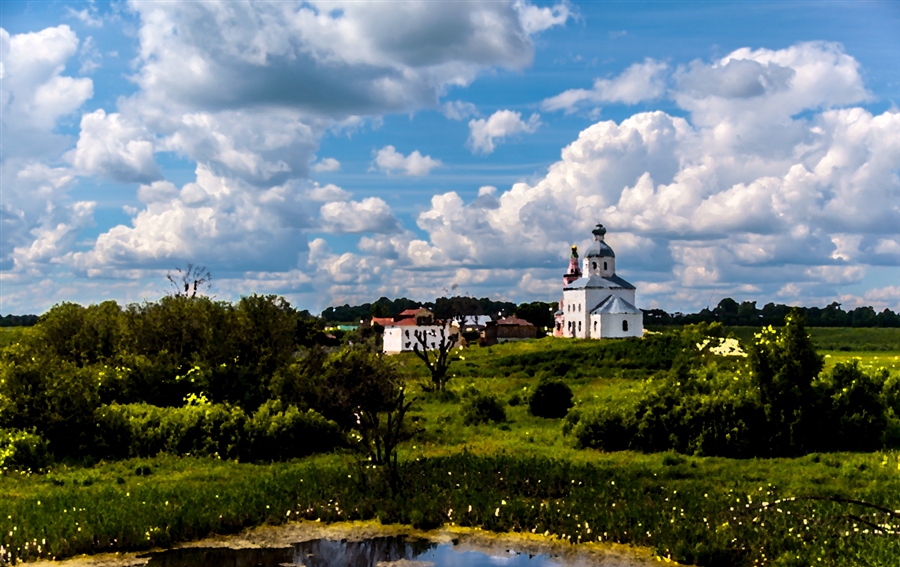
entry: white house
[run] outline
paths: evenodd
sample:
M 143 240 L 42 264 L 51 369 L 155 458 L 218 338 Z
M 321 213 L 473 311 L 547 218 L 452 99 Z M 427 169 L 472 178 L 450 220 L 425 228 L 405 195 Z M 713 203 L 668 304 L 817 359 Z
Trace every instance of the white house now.
M 595 240 L 584 256 L 583 267 L 579 270 L 577 249 L 574 245 L 568 273 L 564 275 L 563 297 L 556 315 L 555 335 L 563 337 L 597 338 L 637 337 L 643 335 L 643 314 L 635 305 L 635 286 L 616 275 L 615 254 L 605 240 L 606 229 L 600 224 L 592 231 Z
M 394 354 L 413 351 L 417 344 L 421 350 L 422 346 L 419 336 L 424 337 L 426 345 L 426 350 L 433 350 L 438 348 L 443 340 L 451 340 L 456 342 L 458 335 L 458 330 L 443 325 L 431 324 L 417 325 L 415 319 L 404 319 L 385 326 L 383 337 L 383 353 L 388 354 Z

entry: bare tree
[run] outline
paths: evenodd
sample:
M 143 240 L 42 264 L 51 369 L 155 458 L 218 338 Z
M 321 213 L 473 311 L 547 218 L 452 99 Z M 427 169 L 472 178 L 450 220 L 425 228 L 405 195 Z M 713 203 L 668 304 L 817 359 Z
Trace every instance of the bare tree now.
M 206 267 L 188 263 L 184 270 L 178 267 L 174 268 L 177 273 L 169 272 L 166 277 L 172 286 L 171 295 L 181 297 L 192 298 L 196 297 L 198 293 L 203 293 L 208 292 L 211 286 L 211 273 Z
M 425 329 L 415 330 L 414 334 L 417 342 L 413 346 L 414 353 L 423 361 L 430 372 L 434 389 L 442 392 L 448 379 L 448 371 L 450 364 L 456 359 L 451 357 L 452 348 L 456 344 L 458 335 L 448 334 L 446 326 L 442 325 L 439 332 L 435 337 L 439 336 L 439 340 L 432 343 L 435 348 L 429 349 L 428 335 L 429 331 Z M 433 330 L 429 332 L 436 333 Z

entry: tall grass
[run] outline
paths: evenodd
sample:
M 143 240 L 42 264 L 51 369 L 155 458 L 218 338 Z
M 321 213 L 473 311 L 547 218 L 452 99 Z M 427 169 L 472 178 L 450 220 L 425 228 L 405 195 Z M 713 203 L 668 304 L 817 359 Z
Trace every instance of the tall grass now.
M 794 460 L 740 461 L 683 457 L 671 454 L 646 455 L 581 453 L 576 459 L 561 459 L 545 455 L 481 454 L 463 451 L 440 457 L 411 454 L 401 463 L 399 490 L 392 494 L 376 472 L 361 470 L 345 457 L 331 456 L 271 465 L 252 465 L 205 459 L 163 457 L 106 464 L 90 468 L 60 468 L 45 476 L 7 475 L 0 478 L 0 489 L 11 496 L 0 500 L 0 541 L 5 553 L 0 562 L 106 551 L 149 548 L 264 523 L 275 524 L 297 518 L 332 521 L 376 518 L 426 528 L 450 523 L 499 531 L 533 532 L 575 542 L 618 542 L 651 547 L 660 556 L 711 567 L 762 565 L 887 565 L 900 554 L 900 538 L 886 533 L 884 524 L 898 525 L 898 518 L 856 505 L 827 500 L 784 500 L 791 497 L 814 495 L 875 502 L 892 509 L 900 508 L 900 453 L 816 455 Z

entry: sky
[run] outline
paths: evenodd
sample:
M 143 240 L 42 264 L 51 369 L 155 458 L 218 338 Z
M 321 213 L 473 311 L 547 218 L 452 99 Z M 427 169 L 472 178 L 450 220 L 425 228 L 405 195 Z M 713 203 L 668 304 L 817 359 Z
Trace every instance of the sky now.
M 227 302 L 252 293 L 283 295 L 297 307 L 316 313 L 328 306 L 404 296 L 424 302 L 453 293 L 519 302 L 559 300 L 571 245 L 588 246 L 594 224 L 604 223 L 620 276 L 636 285 L 638 307 L 692 312 L 730 297 L 742 301 L 900 309 L 900 1 L 656 2 L 397 1 L 385 2 L 84 2 L 4 0 L 0 7 L 0 314 L 41 313 L 58 302 L 153 301 L 169 291 L 166 274 L 191 263 L 206 266 L 212 275 L 211 295 Z

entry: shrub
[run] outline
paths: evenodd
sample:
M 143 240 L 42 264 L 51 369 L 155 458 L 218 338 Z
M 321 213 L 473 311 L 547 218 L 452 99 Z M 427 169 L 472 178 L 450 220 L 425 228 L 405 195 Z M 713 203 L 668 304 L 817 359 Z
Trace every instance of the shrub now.
M 46 440 L 36 433 L 22 430 L 0 429 L 0 469 L 10 469 L 21 470 L 30 469 L 34 470 L 46 467 L 51 463 L 49 446 Z
M 301 411 L 294 405 L 283 406 L 280 401 L 270 400 L 261 406 L 246 423 L 247 445 L 246 458 L 258 461 L 268 461 L 305 456 L 314 453 L 328 451 L 344 444 L 344 439 L 337 425 L 312 410 Z
M 97 426 L 97 441 L 94 449 L 96 456 L 101 458 L 114 457 L 120 458 L 151 457 L 161 452 L 179 455 L 191 454 L 236 459 L 240 457 L 243 449 L 246 414 L 238 407 L 200 402 L 177 408 L 163 408 L 141 403 L 124 405 L 112 404 L 99 407 L 95 415 Z
M 824 437 L 829 440 L 827 449 L 845 451 L 875 451 L 882 447 L 882 438 L 888 425 L 885 405 L 882 400 L 882 387 L 887 377 L 887 371 L 881 376 L 874 377 L 862 371 L 858 366 L 857 360 L 850 363 L 837 363 L 831 373 L 831 382 L 826 402 L 829 419 L 827 423 L 832 432 Z
M 565 417 L 569 410 L 573 405 L 572 399 L 573 395 L 571 390 L 568 385 L 563 382 L 558 380 L 551 379 L 540 381 L 532 395 L 529 401 L 529 407 L 531 414 L 539 417 L 550 418 L 560 418 Z
M 462 408 L 463 420 L 465 424 L 470 425 L 489 422 L 498 423 L 506 421 L 506 414 L 502 403 L 496 396 L 489 394 L 477 394 L 467 398 Z
M 98 432 L 95 452 L 98 457 L 132 458 L 154 456 L 161 452 L 180 455 L 190 454 L 234 459 L 269 460 L 292 458 L 333 449 L 343 443 L 343 438 L 336 424 L 311 410 L 302 412 L 292 405 L 284 406 L 278 401 L 267 402 L 249 418 L 239 407 L 213 404 L 194 398 L 186 406 L 178 408 L 161 408 L 146 404 L 110 405 L 99 408 L 96 415 Z

